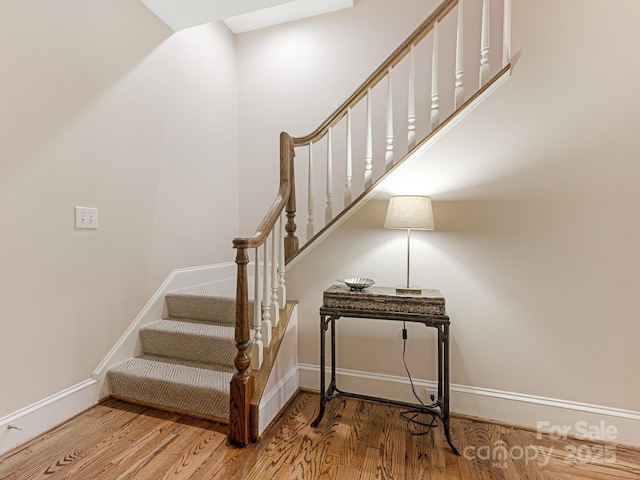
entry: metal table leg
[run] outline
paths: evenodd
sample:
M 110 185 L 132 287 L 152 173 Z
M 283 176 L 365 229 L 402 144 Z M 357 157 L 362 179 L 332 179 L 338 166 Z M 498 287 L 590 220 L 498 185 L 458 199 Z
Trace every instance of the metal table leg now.
M 442 327 L 436 327 L 437 331 L 437 340 L 438 344 L 437 353 L 438 356 L 437 361 L 438 374 L 437 387 L 438 388 L 437 395 L 437 402 L 441 403 L 443 400 L 443 379 L 444 363 L 443 340 L 443 336 Z
M 335 320 L 340 317 L 331 316 L 329 319 L 331 330 L 331 375 L 329 387 L 326 394 L 327 400 L 332 398 L 337 389 L 336 382 L 336 353 L 335 330 Z
M 443 370 L 442 374 L 443 378 L 443 383 L 442 387 L 443 393 L 443 403 L 441 406 L 443 421 L 443 425 L 446 439 L 453 452 L 457 455 L 461 455 L 461 454 L 451 437 L 450 426 L 450 414 L 449 410 L 450 402 L 450 390 L 449 367 L 449 326 L 444 324 L 442 336 L 443 362 Z M 440 337 L 440 329 L 439 332 Z
M 327 400 L 327 393 L 325 390 L 325 336 L 327 327 L 326 316 L 321 314 L 320 317 L 320 407 L 319 412 L 315 420 L 310 425 L 315 428 L 319 423 L 323 417 Z

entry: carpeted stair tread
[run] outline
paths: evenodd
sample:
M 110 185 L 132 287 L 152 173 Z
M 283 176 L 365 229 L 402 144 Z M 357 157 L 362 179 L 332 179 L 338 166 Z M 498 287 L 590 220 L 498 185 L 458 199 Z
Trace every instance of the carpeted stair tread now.
M 174 319 L 189 319 L 202 321 L 235 325 L 235 313 L 236 279 L 234 277 L 170 291 L 165 294 L 168 317 Z M 253 318 L 253 284 L 249 281 L 249 304 L 250 318 Z
M 233 366 L 237 351 L 234 336 L 234 327 L 229 325 L 215 324 L 183 320 L 159 320 L 140 329 L 140 339 L 143 353 L 147 355 L 159 355 L 181 359 L 229 366 Z
M 235 372 L 235 367 L 222 366 L 150 355 L 132 358 L 118 364 L 109 370 L 108 377 L 113 397 L 192 412 L 211 417 L 229 418 L 229 387 L 231 378 Z

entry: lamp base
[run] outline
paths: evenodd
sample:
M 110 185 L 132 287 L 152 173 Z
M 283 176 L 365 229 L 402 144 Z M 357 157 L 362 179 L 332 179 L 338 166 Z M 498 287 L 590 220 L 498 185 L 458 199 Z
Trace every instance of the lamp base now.
M 396 287 L 396 294 L 413 295 L 421 295 L 422 293 L 422 289 L 418 286 L 406 286 L 402 287 Z

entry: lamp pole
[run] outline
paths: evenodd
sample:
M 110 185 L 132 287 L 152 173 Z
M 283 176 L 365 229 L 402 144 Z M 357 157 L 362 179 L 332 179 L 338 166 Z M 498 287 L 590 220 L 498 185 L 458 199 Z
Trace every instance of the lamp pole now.
M 410 234 L 411 230 L 409 227 L 407 230 L 407 275 L 406 288 L 409 289 L 410 287 Z

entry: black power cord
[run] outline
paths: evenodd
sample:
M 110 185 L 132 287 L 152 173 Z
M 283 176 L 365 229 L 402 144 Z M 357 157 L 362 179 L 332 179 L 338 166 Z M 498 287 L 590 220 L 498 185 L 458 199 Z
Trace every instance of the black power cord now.
M 425 412 L 418 409 L 412 409 L 410 410 L 404 411 L 400 414 L 403 419 L 407 420 L 407 428 L 410 433 L 417 436 L 428 434 L 432 429 L 438 425 L 437 416 L 434 412 Z M 403 341 L 403 353 L 402 357 L 404 366 L 409 379 L 412 391 L 414 396 L 422 406 L 428 407 L 416 393 L 415 386 L 406 362 L 406 349 L 407 335 L 406 322 L 403 322 L 403 329 L 402 333 Z M 426 422 L 419 419 L 420 414 L 427 415 L 430 419 L 430 421 Z

